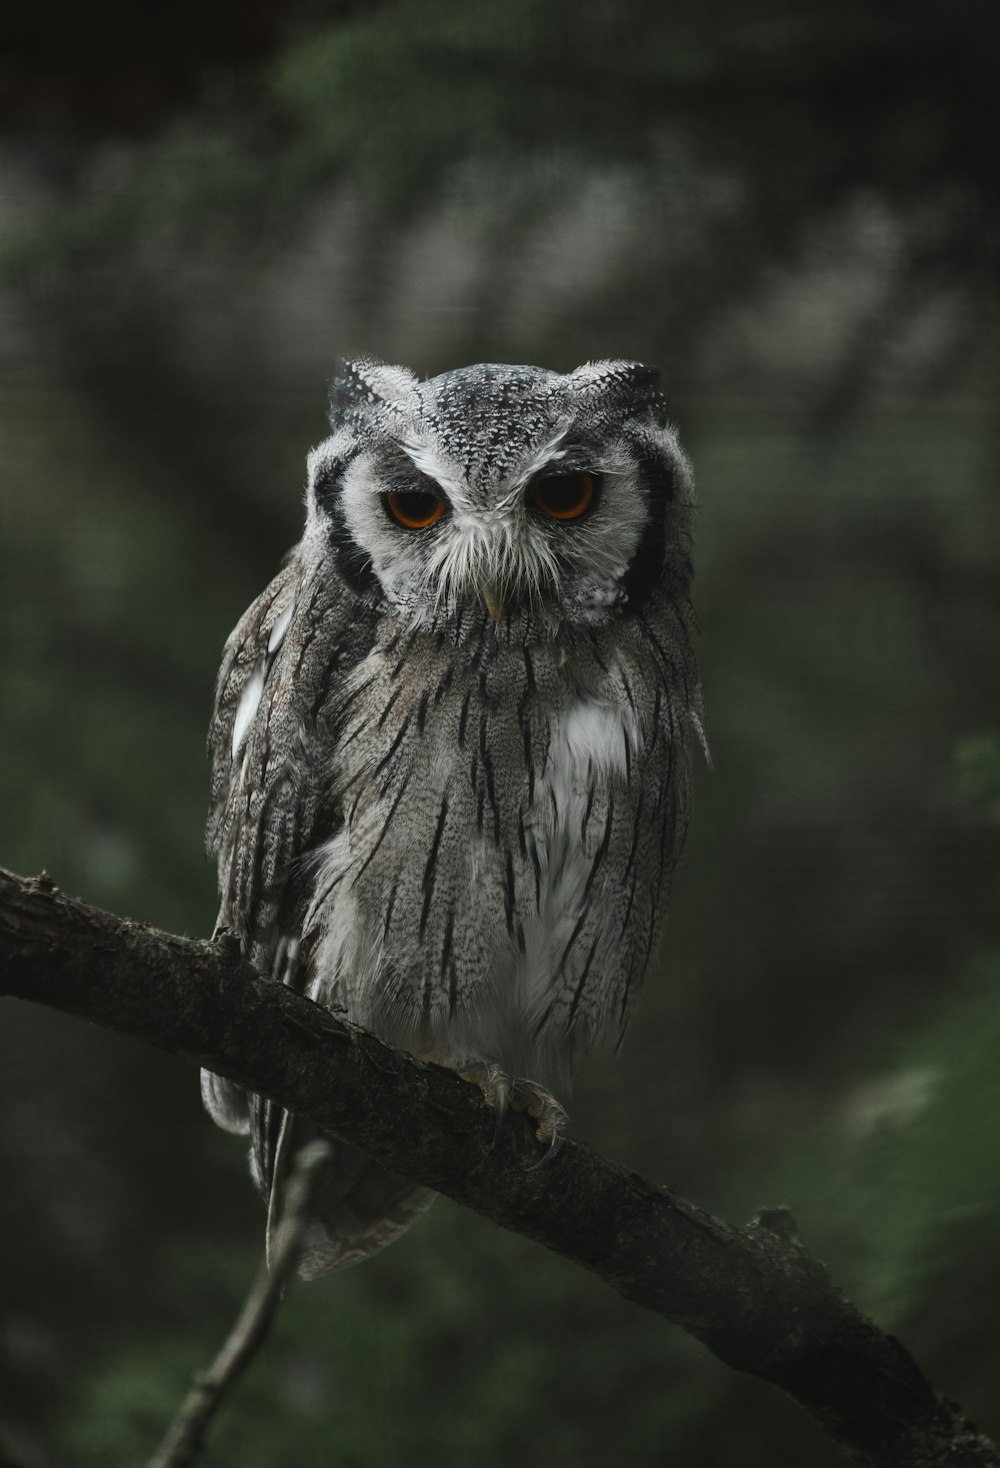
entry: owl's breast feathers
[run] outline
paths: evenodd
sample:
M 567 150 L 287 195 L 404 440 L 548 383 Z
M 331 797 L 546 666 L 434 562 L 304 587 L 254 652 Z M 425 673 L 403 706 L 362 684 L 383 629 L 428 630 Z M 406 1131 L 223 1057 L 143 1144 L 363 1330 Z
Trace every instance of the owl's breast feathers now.
M 503 1060 L 515 1071 L 559 1083 L 592 1044 L 622 1036 L 657 938 L 663 891 L 683 839 L 688 787 L 687 739 L 697 721 L 685 627 L 667 608 L 652 639 L 648 623 L 622 623 L 610 634 L 528 643 L 485 624 L 480 638 L 456 645 L 423 630 L 384 633 L 347 678 L 324 773 L 343 824 L 318 846 L 303 927 L 315 996 L 344 1006 L 353 1018 L 416 1052 L 454 1065 L 479 1057 Z

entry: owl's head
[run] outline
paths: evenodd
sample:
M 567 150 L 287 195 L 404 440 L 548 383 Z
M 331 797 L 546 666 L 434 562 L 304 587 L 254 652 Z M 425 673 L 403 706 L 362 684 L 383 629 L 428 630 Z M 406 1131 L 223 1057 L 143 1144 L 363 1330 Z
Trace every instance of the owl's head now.
M 359 595 L 386 601 L 414 622 L 513 620 L 551 634 L 568 620 L 592 625 L 637 608 L 664 582 L 672 594 L 685 594 L 690 578 L 689 544 L 692 489 L 688 465 L 672 431 L 663 426 L 656 370 L 630 361 L 591 363 L 565 375 L 530 366 L 476 365 L 420 382 L 404 369 L 364 360 L 347 364 L 334 389 L 331 436 L 310 454 L 306 547 L 332 548 L 339 572 Z

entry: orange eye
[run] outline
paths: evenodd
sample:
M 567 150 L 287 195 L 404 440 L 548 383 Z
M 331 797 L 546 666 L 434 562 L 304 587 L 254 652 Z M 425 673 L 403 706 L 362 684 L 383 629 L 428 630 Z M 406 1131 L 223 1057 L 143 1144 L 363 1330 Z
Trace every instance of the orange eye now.
M 408 529 L 417 530 L 426 528 L 435 523 L 444 515 L 446 506 L 444 501 L 433 494 L 422 490 L 392 491 L 386 497 L 386 504 L 391 514 L 398 524 Z
M 583 516 L 590 506 L 594 496 L 593 476 L 585 470 L 574 473 L 544 477 L 532 485 L 529 494 L 531 504 L 548 518 L 559 521 L 575 520 Z

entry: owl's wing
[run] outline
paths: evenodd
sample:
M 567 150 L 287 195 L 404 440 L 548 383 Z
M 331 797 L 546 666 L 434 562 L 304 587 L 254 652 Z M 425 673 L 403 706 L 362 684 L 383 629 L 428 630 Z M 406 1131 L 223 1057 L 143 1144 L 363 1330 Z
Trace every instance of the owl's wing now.
M 210 765 L 210 804 L 206 835 L 206 852 L 217 861 L 221 903 L 215 933 L 230 931 L 239 938 L 242 951 L 264 972 L 272 972 L 277 958 L 289 947 L 279 939 L 278 916 L 285 903 L 294 858 L 299 853 L 311 802 L 305 775 L 281 695 L 290 691 L 278 663 L 298 610 L 301 621 L 302 567 L 295 555 L 248 609 L 227 640 L 217 681 L 208 742 Z M 207 1071 L 202 1073 L 203 1102 L 217 1123 L 230 1131 L 245 1132 L 251 1128 L 247 1094 L 242 1088 Z
M 302 915 L 309 900 L 312 877 L 308 856 L 318 842 L 337 834 L 343 815 L 330 798 L 329 761 L 344 677 L 372 647 L 374 623 L 323 562 L 308 571 L 295 551 L 284 568 L 248 609 L 227 641 L 217 682 L 209 739 L 212 790 L 205 846 L 218 865 L 220 904 L 216 932 L 231 931 L 239 940 L 242 951 L 259 971 L 299 989 L 307 988 L 307 966 L 300 945 Z M 268 1104 L 224 1079 L 203 1073 L 203 1100 L 215 1120 L 230 1131 L 252 1131 L 259 1184 L 269 1194 L 279 1121 Z
M 300 940 L 303 916 L 311 898 L 312 868 L 304 858 L 319 843 L 337 834 L 343 815 L 330 800 L 330 755 L 344 678 L 368 653 L 374 640 L 374 619 L 325 567 L 307 575 L 296 555 L 244 615 L 225 645 L 209 736 L 211 799 L 205 846 L 218 863 L 221 902 L 216 932 L 232 931 L 255 968 L 306 993 L 312 991 L 314 974 Z M 300 1269 L 309 1276 L 362 1258 L 388 1243 L 430 1202 L 434 1194 L 385 1169 L 351 1145 L 338 1141 L 320 1187 Z M 230 1131 L 251 1132 L 255 1178 L 269 1206 L 269 1244 L 280 1217 L 284 1182 L 295 1153 L 311 1133 L 310 1125 L 268 1100 L 209 1072 L 202 1072 L 202 1099 L 216 1122 Z
M 293 860 L 309 848 L 323 793 L 314 774 L 318 722 L 322 716 L 323 694 L 315 700 L 316 664 L 325 660 L 323 693 L 336 673 L 339 649 L 328 627 L 336 606 L 308 582 L 295 556 L 243 616 L 227 642 L 218 678 L 209 741 L 212 789 L 205 847 L 218 863 L 221 904 L 218 924 L 234 932 L 254 964 L 268 972 L 280 937 L 278 923 L 293 877 Z

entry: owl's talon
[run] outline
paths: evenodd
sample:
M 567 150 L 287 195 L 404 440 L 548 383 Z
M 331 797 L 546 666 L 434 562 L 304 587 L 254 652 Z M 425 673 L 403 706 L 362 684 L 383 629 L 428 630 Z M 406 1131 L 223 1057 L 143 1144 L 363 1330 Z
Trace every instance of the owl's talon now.
M 568 1115 L 551 1093 L 535 1082 L 522 1078 L 513 1078 L 500 1066 L 491 1062 L 474 1062 L 459 1070 L 461 1078 L 479 1086 L 487 1105 L 497 1113 L 492 1145 L 496 1147 L 508 1108 L 523 1113 L 538 1123 L 535 1132 L 536 1139 L 547 1148 L 535 1166 L 553 1160 L 561 1149 L 568 1126 Z
M 494 1149 L 499 1141 L 511 1097 L 511 1079 L 499 1066 L 491 1064 L 486 1069 L 486 1080 L 483 1086 L 484 1099 L 495 1112 L 496 1116 L 493 1138 L 491 1145 Z
M 564 1135 L 560 1133 L 552 1137 L 541 1156 L 535 1161 L 529 1164 L 529 1170 L 537 1170 L 550 1164 L 556 1157 L 562 1149 Z
M 482 1092 L 485 1103 L 496 1115 L 493 1138 L 490 1147 L 495 1149 L 501 1134 L 504 1120 L 510 1103 L 512 1087 L 510 1076 L 499 1066 L 493 1063 L 482 1063 L 476 1062 L 468 1065 L 459 1071 L 460 1078 L 478 1086 Z
M 559 1103 L 547 1090 L 530 1081 L 517 1081 L 514 1087 L 521 1088 L 520 1105 L 517 1099 L 513 1103 L 517 1108 L 538 1122 L 535 1135 L 537 1140 L 547 1149 L 532 1167 L 539 1167 L 554 1160 L 560 1151 L 568 1129 L 568 1115 Z

